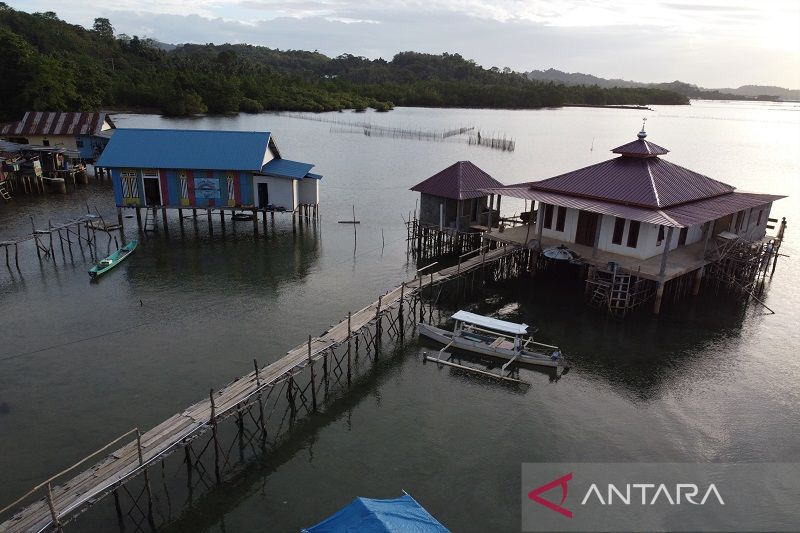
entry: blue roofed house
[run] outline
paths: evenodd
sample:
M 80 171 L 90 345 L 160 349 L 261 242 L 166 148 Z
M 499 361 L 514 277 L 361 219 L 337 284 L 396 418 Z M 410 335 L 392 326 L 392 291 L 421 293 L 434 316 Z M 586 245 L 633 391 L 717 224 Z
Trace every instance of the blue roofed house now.
M 270 132 L 146 129 L 117 129 L 96 166 L 109 169 L 113 182 L 116 205 L 136 207 L 243 208 L 295 211 L 300 206 L 316 206 L 319 201 L 319 182 L 323 176 L 309 172 L 315 165 L 283 159 Z

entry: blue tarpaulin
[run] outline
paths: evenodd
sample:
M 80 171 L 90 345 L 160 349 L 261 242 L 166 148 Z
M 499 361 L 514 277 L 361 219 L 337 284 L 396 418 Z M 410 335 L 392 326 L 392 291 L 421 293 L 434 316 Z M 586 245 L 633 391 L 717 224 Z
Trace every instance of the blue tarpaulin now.
M 382 533 L 386 532 L 429 533 L 449 533 L 449 531 L 409 495 L 405 494 L 399 498 L 382 500 L 359 497 L 338 512 L 316 525 L 301 531 L 304 533 Z

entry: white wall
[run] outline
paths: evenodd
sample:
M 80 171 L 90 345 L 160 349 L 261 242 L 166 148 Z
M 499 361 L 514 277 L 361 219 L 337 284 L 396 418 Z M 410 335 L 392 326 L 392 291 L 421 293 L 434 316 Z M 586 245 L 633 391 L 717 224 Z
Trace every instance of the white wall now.
M 253 175 L 253 193 L 254 202 L 257 207 L 260 203 L 260 199 L 258 196 L 258 183 L 264 183 L 268 184 L 269 202 L 277 207 L 282 207 L 288 210 L 292 211 L 297 207 L 296 184 L 294 180 L 269 176 Z
M 78 150 L 75 137 L 73 136 L 25 136 L 28 140 L 28 144 L 40 145 L 44 144 L 43 140 L 48 140 L 51 147 L 60 147 L 73 150 Z
M 298 182 L 298 203 L 303 204 L 315 204 L 319 203 L 319 181 L 321 180 L 310 178 L 304 178 Z

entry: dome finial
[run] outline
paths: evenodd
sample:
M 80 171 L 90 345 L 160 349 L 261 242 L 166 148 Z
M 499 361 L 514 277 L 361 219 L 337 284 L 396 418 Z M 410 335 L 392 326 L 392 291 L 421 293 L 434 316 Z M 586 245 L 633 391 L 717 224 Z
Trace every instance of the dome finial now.
M 645 129 L 646 118 L 647 117 L 643 118 L 643 123 L 641 131 L 639 132 L 637 136 L 640 140 L 644 140 L 645 139 L 647 135 Z

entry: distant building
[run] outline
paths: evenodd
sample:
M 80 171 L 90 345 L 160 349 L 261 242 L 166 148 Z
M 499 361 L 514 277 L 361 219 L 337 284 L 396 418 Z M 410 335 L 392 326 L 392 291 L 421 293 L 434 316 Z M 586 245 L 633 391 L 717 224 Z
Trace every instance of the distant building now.
M 728 232 L 746 240 L 755 240 L 764 237 L 773 201 L 784 196 L 736 191 L 734 187 L 660 158 L 669 151 L 647 140 L 643 129 L 635 141 L 613 149 L 619 157 L 544 180 L 513 185 L 485 192 L 538 202 L 538 228 L 529 234 L 530 238 L 543 237 L 644 260 L 662 254 L 666 251 L 690 245 L 710 236 Z
M 64 149 L 77 152 L 81 159 L 92 161 L 97 159 L 107 144 L 115 126 L 109 115 L 101 112 L 92 113 L 84 112 L 32 112 L 26 112 L 21 121 L 0 125 L 0 138 L 17 143 Z
M 274 140 L 269 132 L 257 132 L 145 129 L 118 129 L 97 163 L 98 167 L 110 169 L 117 206 L 195 208 L 222 207 L 239 207 L 293 211 L 301 205 L 317 206 L 319 200 L 319 183 L 322 177 L 309 171 L 315 165 L 282 159 Z
M 490 207 L 488 203 L 489 194 L 481 189 L 503 187 L 501 183 L 469 161 L 459 161 L 409 189 L 420 193 L 420 206 L 418 218 L 421 223 L 439 226 L 441 221 L 443 227 L 464 231 L 475 225 L 488 226 Z M 497 225 L 498 218 L 496 210 L 492 220 L 492 225 Z

